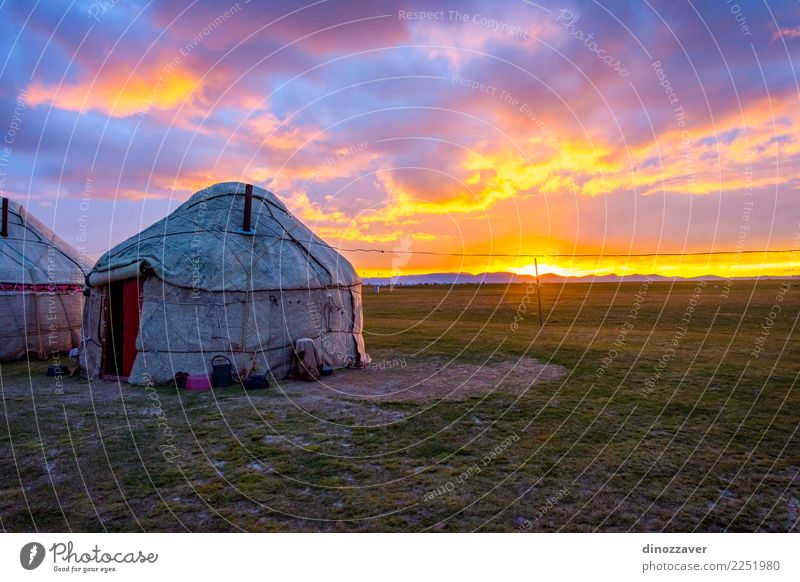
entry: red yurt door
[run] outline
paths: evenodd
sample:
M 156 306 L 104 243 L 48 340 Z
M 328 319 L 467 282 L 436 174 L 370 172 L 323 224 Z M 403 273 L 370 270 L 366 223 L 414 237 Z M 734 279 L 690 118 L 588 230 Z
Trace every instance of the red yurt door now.
M 136 357 L 136 339 L 138 334 L 140 315 L 143 297 L 143 280 L 139 278 L 132 278 L 112 283 L 109 287 L 109 303 L 107 343 L 106 374 L 127 378 L 130 374 Z

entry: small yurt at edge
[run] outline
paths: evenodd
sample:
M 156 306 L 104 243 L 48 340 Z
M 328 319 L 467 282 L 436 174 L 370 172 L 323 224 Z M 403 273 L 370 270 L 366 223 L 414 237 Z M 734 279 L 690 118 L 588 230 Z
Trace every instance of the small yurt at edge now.
M 1 203 L 0 248 L 0 361 L 6 362 L 22 358 L 30 353 L 44 359 L 66 353 L 80 343 L 83 282 L 87 268 L 77 250 L 58 237 L 46 226 L 35 218 L 19 204 L 4 197 Z
M 241 377 L 254 373 L 284 377 L 291 369 L 294 341 L 311 337 L 325 362 L 334 368 L 369 360 L 363 343 L 361 282 L 352 265 L 290 213 L 272 192 L 238 182 L 218 183 L 194 194 L 171 214 L 102 255 L 87 277 L 88 299 L 85 308 L 81 363 L 91 377 L 120 377 L 133 384 L 169 383 L 177 372 L 208 374 L 214 356 L 227 356 Z

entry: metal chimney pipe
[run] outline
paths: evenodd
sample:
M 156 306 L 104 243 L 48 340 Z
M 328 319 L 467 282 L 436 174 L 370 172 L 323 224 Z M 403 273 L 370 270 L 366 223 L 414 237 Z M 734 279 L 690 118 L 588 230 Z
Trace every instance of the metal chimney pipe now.
M 253 184 L 246 184 L 244 205 L 243 232 L 247 233 L 251 232 L 252 199 L 253 197 Z
M 6 197 L 2 197 L 2 225 L 0 228 L 0 236 L 4 237 L 8 237 L 8 225 L 9 203 L 9 199 Z

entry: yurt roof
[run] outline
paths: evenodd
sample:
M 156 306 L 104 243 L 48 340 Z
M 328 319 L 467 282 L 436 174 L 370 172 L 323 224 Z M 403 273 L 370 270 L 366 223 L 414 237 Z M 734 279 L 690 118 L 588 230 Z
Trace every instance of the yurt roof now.
M 217 183 L 196 193 L 169 215 L 115 247 L 100 258 L 87 279 L 90 285 L 98 286 L 148 270 L 166 282 L 179 287 L 211 291 L 253 291 L 262 290 L 324 288 L 359 284 L 360 279 L 350 263 L 291 214 L 274 194 L 262 188 L 253 187 L 251 224 L 256 234 L 242 234 L 246 184 L 239 182 Z
M 0 283 L 35 285 L 64 284 L 82 284 L 88 267 L 75 249 L 56 235 L 46 226 L 34 217 L 15 201 L 9 199 L 8 224 L 8 237 L 0 237 Z

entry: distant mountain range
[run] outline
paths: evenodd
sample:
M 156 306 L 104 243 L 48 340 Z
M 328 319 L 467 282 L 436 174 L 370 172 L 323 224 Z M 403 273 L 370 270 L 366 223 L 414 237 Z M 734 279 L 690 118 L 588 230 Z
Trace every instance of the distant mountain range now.
M 452 285 L 457 284 L 504 284 L 519 283 L 526 284 L 534 281 L 534 277 L 530 275 L 520 275 L 508 272 L 471 274 L 467 273 L 435 273 L 415 275 L 402 275 L 395 277 L 362 277 L 363 285 L 378 286 Z M 544 274 L 540 276 L 540 283 L 621 282 L 642 282 L 647 280 L 658 281 L 723 281 L 727 278 L 710 275 L 689 278 L 677 277 L 667 277 L 659 275 L 618 275 L 614 274 L 599 276 L 590 275 L 580 277 L 564 276 L 552 274 Z M 798 277 L 767 276 L 760 279 L 797 279 Z M 732 279 L 751 279 L 748 277 L 735 277 Z

